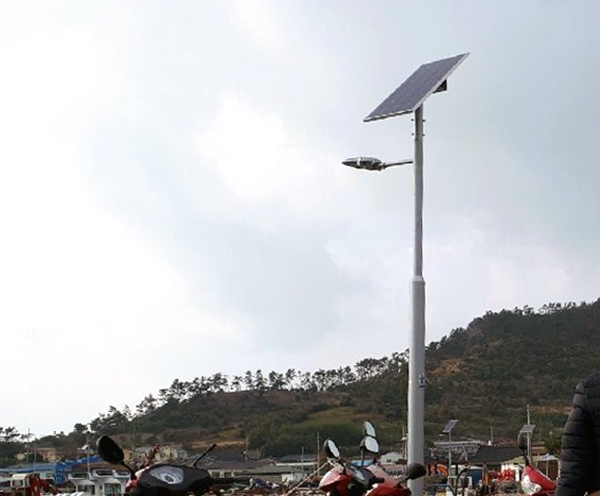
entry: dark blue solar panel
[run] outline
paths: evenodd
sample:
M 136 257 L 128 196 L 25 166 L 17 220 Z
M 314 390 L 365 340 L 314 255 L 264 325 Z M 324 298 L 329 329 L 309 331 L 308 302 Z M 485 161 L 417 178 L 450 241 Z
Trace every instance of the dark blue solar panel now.
M 458 420 L 456 419 L 451 419 L 446 425 L 442 431 L 442 433 L 450 433 L 451 431 L 458 422 Z
M 441 84 L 445 81 L 456 68 L 468 55 L 467 53 L 449 58 L 428 63 L 422 65 L 373 111 L 363 120 L 366 122 L 413 112 L 421 105 L 427 97 L 439 88 Z

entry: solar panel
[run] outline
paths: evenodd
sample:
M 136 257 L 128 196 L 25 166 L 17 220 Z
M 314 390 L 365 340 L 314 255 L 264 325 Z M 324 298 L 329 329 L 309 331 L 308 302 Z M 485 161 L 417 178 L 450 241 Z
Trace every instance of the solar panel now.
M 442 433 L 450 433 L 451 431 L 458 421 L 457 419 L 454 419 L 449 421 L 442 431 Z
M 364 122 L 372 121 L 413 112 L 422 105 L 426 98 L 430 96 L 433 92 L 446 90 L 446 80 L 456 68 L 469 54 L 465 53 L 456 56 L 428 63 L 422 65 L 376 108 L 365 118 Z
M 535 428 L 535 425 L 533 424 L 526 424 L 521 428 L 520 433 L 528 434 L 531 434 Z

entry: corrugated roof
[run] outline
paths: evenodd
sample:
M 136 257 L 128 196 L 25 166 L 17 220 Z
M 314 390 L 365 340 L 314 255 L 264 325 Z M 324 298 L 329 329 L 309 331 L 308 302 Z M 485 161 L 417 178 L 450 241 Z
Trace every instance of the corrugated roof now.
M 203 467 L 210 471 L 228 471 L 232 470 L 243 471 L 251 470 L 258 467 L 262 467 L 272 465 L 274 465 L 272 461 L 263 459 L 263 460 L 235 461 L 223 461 L 217 460 L 213 463 Z
M 292 455 L 287 455 L 277 458 L 277 461 L 281 463 L 287 463 L 302 462 L 306 463 L 315 462 L 317 459 L 317 455 L 313 454 L 290 454 Z
M 269 475 L 267 474 L 274 475 L 285 474 L 292 473 L 294 470 L 289 467 L 283 466 L 263 466 L 252 469 L 246 470 L 245 469 L 244 473 L 250 475 L 262 475 L 260 474 Z

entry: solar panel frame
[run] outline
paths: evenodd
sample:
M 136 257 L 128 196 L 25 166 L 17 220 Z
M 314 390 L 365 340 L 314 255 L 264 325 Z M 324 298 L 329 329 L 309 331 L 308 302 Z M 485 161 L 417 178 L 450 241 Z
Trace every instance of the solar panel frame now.
M 428 63 L 422 65 L 363 120 L 368 122 L 411 113 L 421 106 L 427 98 L 439 88 L 470 53 L 465 53 L 452 57 Z
M 442 433 L 450 433 L 458 421 L 457 419 L 451 419 L 446 425 L 442 431 Z
M 529 434 L 533 433 L 533 431 L 535 428 L 535 424 L 524 424 L 519 433 Z

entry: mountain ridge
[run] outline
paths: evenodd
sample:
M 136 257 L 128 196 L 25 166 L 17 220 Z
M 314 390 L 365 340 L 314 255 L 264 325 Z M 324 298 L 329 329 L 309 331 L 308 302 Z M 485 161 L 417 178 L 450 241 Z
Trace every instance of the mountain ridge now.
M 262 454 L 274 456 L 298 452 L 304 447 L 307 453 L 316 451 L 315 437 L 332 437 L 341 445 L 353 446 L 360 437 L 362 421 L 369 419 L 376 423 L 383 447 L 397 450 L 406 431 L 408 368 L 408 350 L 378 359 L 366 358 L 351 366 L 309 373 L 290 370 L 283 373 L 255 371 L 231 378 L 221 373 L 188 381 L 174 380 L 170 387 L 161 389 L 156 398 L 150 394 L 138 405 L 134 415 L 127 406 L 122 411 L 113 407 L 87 424 L 77 424 L 72 434 L 62 435 L 65 442 L 77 435 L 81 439 L 100 434 L 110 434 L 129 444 L 175 443 L 193 450 L 214 442 L 256 450 Z M 426 373 L 427 377 L 425 422 L 426 440 L 429 445 L 440 439 L 441 429 L 450 418 L 459 419 L 452 438 L 489 440 L 501 438 L 514 439 L 529 414 L 535 426 L 534 441 L 544 443 L 556 454 L 576 383 L 588 374 L 600 369 L 600 299 L 590 303 L 550 303 L 536 311 L 530 307 L 489 312 L 472 320 L 466 328 L 458 328 L 426 347 Z M 46 436 L 43 441 L 57 445 L 56 437 Z

